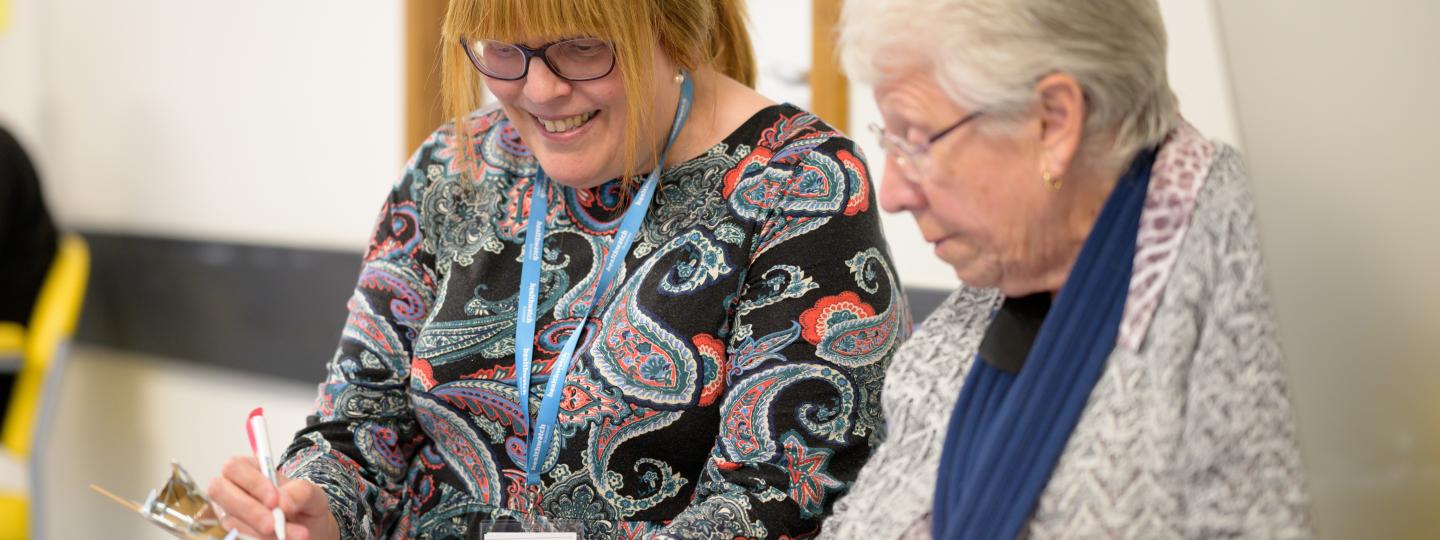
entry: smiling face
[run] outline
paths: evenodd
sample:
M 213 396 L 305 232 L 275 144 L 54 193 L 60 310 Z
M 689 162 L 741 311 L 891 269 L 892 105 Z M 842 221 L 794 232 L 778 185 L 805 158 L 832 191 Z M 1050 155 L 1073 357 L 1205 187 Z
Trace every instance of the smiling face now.
M 997 119 L 984 114 L 932 143 L 922 178 L 905 178 L 893 155 L 887 155 L 879 196 L 882 207 L 889 212 L 910 211 L 925 240 L 933 245 L 935 255 L 954 268 L 956 276 L 969 286 L 999 287 L 1009 294 L 1023 288 L 1045 265 L 1046 242 L 1042 232 L 1056 212 L 1049 206 L 1054 199 L 1039 179 L 1043 152 L 1038 121 L 1024 120 L 1017 129 L 992 134 L 980 128 Z M 874 95 L 888 132 L 919 144 L 972 112 L 955 104 L 928 73 L 914 73 L 877 87 Z
M 625 91 L 621 64 L 601 79 L 579 82 L 559 78 L 539 57 L 531 59 L 528 74 L 524 79 L 511 82 L 484 76 L 485 83 L 544 170 L 555 182 L 574 187 L 591 187 L 618 177 L 627 172 L 646 172 L 668 133 L 679 91 L 674 79 L 677 67 L 658 45 L 653 48 L 650 65 L 652 76 L 645 83 L 653 86 L 652 98 L 637 106 L 648 107 L 642 116 L 650 119 L 640 131 L 635 163 L 626 163 L 627 109 L 631 102 Z M 535 49 L 552 40 L 527 40 L 519 43 Z

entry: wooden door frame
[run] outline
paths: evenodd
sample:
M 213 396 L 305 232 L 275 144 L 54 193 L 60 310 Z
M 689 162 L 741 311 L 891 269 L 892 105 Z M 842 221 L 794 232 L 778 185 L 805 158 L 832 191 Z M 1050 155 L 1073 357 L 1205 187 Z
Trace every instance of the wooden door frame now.
M 446 0 L 404 0 L 405 94 L 403 155 L 409 156 L 445 120 L 446 114 L 441 98 L 440 33 L 447 5 Z
M 837 53 L 837 33 L 842 0 L 812 0 L 812 62 L 809 80 L 811 88 L 811 111 L 833 127 L 848 133 L 849 99 L 849 81 L 839 67 Z

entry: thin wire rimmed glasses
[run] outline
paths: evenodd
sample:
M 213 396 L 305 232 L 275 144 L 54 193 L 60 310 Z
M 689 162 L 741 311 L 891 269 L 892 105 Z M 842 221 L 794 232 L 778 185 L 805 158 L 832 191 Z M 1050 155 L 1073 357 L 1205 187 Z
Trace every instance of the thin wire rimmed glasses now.
M 523 79 L 527 76 L 531 58 L 539 57 L 553 73 L 563 79 L 574 82 L 588 81 L 606 77 L 615 67 L 615 58 L 613 47 L 607 41 L 596 38 L 577 38 L 558 41 L 534 48 L 522 45 L 491 40 L 461 38 L 461 44 L 472 63 L 482 74 L 500 80 L 513 81 Z
M 924 142 L 918 143 L 911 142 L 900 136 L 886 131 L 879 124 L 871 123 L 868 127 L 879 141 L 884 152 L 894 157 L 903 175 L 911 181 L 917 181 L 923 177 L 928 167 L 928 153 L 934 143 L 982 114 L 980 109 L 966 115 L 950 126 L 927 138 Z

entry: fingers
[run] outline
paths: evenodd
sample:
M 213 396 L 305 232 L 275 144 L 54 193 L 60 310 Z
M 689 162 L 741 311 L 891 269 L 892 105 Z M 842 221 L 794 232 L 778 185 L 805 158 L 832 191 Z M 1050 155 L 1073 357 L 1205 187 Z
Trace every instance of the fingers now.
M 328 499 L 323 490 L 311 482 L 304 480 L 292 480 L 281 486 L 281 507 L 287 515 L 302 515 L 313 516 L 329 512 Z
M 212 502 L 223 510 L 222 526 L 238 530 L 243 534 L 259 538 L 272 537 L 274 530 L 274 517 L 269 507 L 264 506 L 226 478 L 222 476 L 212 481 L 209 490 Z
M 328 499 L 322 489 L 308 480 L 281 478 L 282 486 L 277 490 L 260 471 L 256 461 L 248 456 L 229 459 L 223 466 L 221 475 L 212 481 L 208 490 L 211 500 L 224 516 L 221 520 L 222 526 L 250 537 L 266 539 L 275 537 L 275 522 L 271 508 L 279 507 L 286 515 L 286 538 L 292 540 L 309 540 L 313 538 L 335 538 L 338 532 L 329 510 Z
M 278 502 L 278 494 L 275 488 L 261 470 L 256 460 L 249 456 L 239 456 L 228 459 L 222 467 L 222 475 L 255 499 L 268 507 L 274 507 Z
M 290 523 L 286 525 L 287 540 L 310 540 L 311 536 L 308 527 L 300 524 Z
M 263 534 L 236 519 L 228 517 L 221 520 L 221 524 L 227 531 L 232 530 L 238 532 L 246 537 L 259 539 L 270 538 L 275 538 L 274 535 Z M 286 533 L 287 540 L 311 540 L 311 534 L 309 530 L 306 526 L 298 524 L 287 524 L 286 529 Z
M 225 527 L 235 529 L 246 535 L 263 538 L 273 536 L 275 524 L 271 509 L 279 503 L 279 494 L 260 471 L 255 459 L 247 457 L 236 457 L 228 460 L 222 468 L 222 474 L 210 482 L 208 493 L 211 501 L 223 511 L 224 517 L 221 522 Z
M 228 515 L 220 520 L 221 526 L 227 530 L 231 530 L 236 531 L 247 537 L 256 538 L 260 538 L 263 536 L 251 527 L 235 518 Z M 287 533 L 289 531 L 287 526 Z
M 269 538 L 275 538 L 275 536 L 263 534 L 241 522 L 228 517 L 221 520 L 221 525 L 227 530 L 233 530 L 247 537 L 260 539 Z M 306 526 L 298 524 L 287 524 L 286 529 L 286 533 L 287 540 L 311 540 L 311 535 L 309 530 Z
M 290 521 L 286 529 L 290 540 L 302 540 L 338 538 L 338 527 L 329 507 L 328 497 L 320 487 L 307 480 L 300 479 L 287 482 L 281 486 L 281 506 Z

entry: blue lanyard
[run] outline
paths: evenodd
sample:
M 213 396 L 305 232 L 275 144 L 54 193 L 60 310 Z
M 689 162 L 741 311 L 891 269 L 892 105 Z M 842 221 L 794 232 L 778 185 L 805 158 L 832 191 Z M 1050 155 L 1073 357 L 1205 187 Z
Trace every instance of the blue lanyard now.
M 554 363 L 532 431 L 527 432 L 526 480 L 528 485 L 539 485 L 541 473 L 540 466 L 554 440 L 554 427 L 557 421 L 560 396 L 576 349 L 593 309 L 609 291 L 610 283 L 617 274 L 646 215 L 663 167 L 666 153 L 687 119 L 692 99 L 692 84 L 688 73 L 684 73 L 679 100 L 667 142 L 654 168 L 633 200 L 613 241 L 613 248 L 605 259 L 591 302 Z M 529 426 L 529 397 L 535 341 L 541 260 L 548 210 L 548 193 L 550 181 L 543 171 L 538 170 L 533 183 L 523 256 L 520 293 L 515 336 L 516 384 L 523 425 Z

